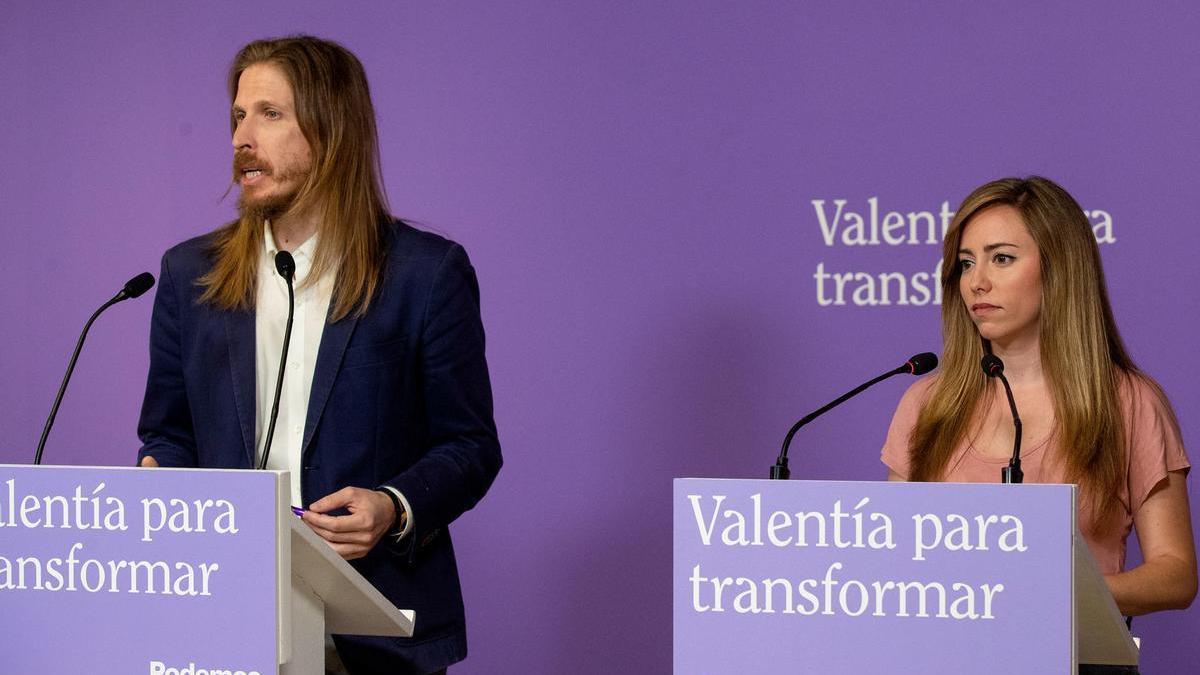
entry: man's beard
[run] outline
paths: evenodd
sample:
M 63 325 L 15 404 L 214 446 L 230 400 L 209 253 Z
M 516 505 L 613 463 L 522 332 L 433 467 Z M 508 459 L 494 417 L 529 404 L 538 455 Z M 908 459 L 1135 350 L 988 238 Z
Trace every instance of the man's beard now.
M 277 175 L 273 167 L 255 158 L 247 152 L 240 152 L 235 155 L 233 166 L 235 184 L 242 176 L 243 170 L 247 168 L 257 168 L 261 170 L 264 178 L 268 178 L 278 185 L 286 186 L 286 190 L 259 197 L 252 197 L 245 188 L 242 188 L 237 204 L 239 215 L 243 218 L 276 219 L 286 213 L 294 204 L 302 186 L 306 181 L 310 172 L 309 168 L 285 170 Z
M 303 180 L 306 176 L 302 174 L 293 174 L 297 179 L 287 191 L 275 193 L 260 197 L 252 197 L 243 189 L 238 199 L 237 206 L 241 218 L 254 218 L 267 220 L 276 219 L 286 213 L 294 204 Z

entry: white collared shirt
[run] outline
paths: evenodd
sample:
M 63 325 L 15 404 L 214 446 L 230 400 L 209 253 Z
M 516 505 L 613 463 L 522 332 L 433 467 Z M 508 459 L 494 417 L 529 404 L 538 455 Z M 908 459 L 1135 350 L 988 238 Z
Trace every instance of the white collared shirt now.
M 327 274 L 313 283 L 304 285 L 312 266 L 318 235 L 314 235 L 292 252 L 296 267 L 294 276 L 295 302 L 291 339 L 274 435 L 267 465 L 267 469 L 291 471 L 291 505 L 306 507 L 301 501 L 300 482 L 301 453 L 305 422 L 318 351 L 331 299 L 334 273 Z M 264 449 L 280 361 L 288 312 L 288 293 L 286 281 L 277 272 L 274 260 L 278 250 L 269 222 L 264 229 L 264 246 L 259 265 L 256 294 L 256 427 L 255 438 L 256 456 L 261 458 Z

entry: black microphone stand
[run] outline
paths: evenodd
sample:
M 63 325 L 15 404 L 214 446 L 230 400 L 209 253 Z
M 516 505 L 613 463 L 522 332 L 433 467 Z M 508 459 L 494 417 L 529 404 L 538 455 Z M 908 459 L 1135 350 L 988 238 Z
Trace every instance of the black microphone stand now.
M 278 273 L 285 279 L 288 291 L 289 305 L 281 357 L 267 433 L 261 460 L 258 468 L 261 470 L 266 468 L 276 424 L 283 380 L 285 373 L 294 313 L 294 295 L 293 278 L 295 271 L 295 261 L 288 251 L 278 251 L 275 257 L 275 263 Z
M 1003 372 L 1004 368 L 1003 362 L 997 357 L 991 354 L 986 354 L 981 361 L 982 368 L 989 377 L 998 377 L 1002 382 L 1009 404 L 1014 423 L 1015 435 L 1013 454 L 1008 465 L 1002 469 L 1001 475 L 1002 483 L 1007 484 L 1023 484 L 1023 474 L 1020 455 L 1022 427 L 1014 397 L 1009 383 Z
M 87 321 L 78 339 L 63 379 L 58 390 L 50 413 L 45 424 L 37 447 L 33 464 L 40 466 L 45 445 L 64 396 L 65 392 L 89 330 L 92 325 L 99 315 L 112 305 L 124 300 L 140 296 L 154 284 L 154 276 L 144 272 L 126 283 L 122 290 L 96 310 Z
M 787 455 L 790 444 L 798 430 L 824 413 L 879 382 L 899 374 L 906 373 L 921 375 L 936 368 L 938 359 L 935 353 L 922 353 L 912 357 L 906 363 L 871 380 L 848 392 L 796 422 L 789 430 L 783 442 L 780 454 L 776 462 L 770 469 L 769 478 L 773 480 L 786 480 L 790 478 Z

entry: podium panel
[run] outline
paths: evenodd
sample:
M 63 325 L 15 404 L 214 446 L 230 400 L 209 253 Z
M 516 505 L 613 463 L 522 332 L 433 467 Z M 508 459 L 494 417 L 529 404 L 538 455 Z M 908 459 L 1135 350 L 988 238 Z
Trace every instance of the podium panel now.
M 674 671 L 680 673 L 902 673 L 965 672 L 987 674 L 1071 672 L 1092 653 L 1078 651 L 1078 644 L 1105 656 L 1108 663 L 1136 663 L 1136 651 L 1075 527 L 1075 487 L 1070 485 L 1005 485 L 926 483 L 677 479 L 674 484 Z M 1088 639 L 1078 642 L 1077 584 L 1088 600 Z
M 278 661 L 279 552 L 277 548 L 278 474 L 242 471 L 198 471 L 38 466 L 0 466 L 0 660 L 6 673 L 165 673 L 186 668 L 251 673 L 275 673 Z
M 323 636 L 326 624 L 335 632 L 412 636 L 414 613 L 396 608 L 289 511 L 287 472 L 261 471 L 0 465 L 0 672 L 180 675 L 205 672 L 247 675 L 323 673 Z

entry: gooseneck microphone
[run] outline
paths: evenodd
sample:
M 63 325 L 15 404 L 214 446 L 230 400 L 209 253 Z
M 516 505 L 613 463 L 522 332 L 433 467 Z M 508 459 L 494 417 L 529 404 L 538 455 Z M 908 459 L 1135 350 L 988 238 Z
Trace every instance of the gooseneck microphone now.
M 280 250 L 276 253 L 274 262 L 278 273 L 283 277 L 287 285 L 289 303 L 282 350 L 274 396 L 265 443 L 259 466 L 260 470 L 266 468 L 276 423 L 290 340 L 293 323 L 294 307 L 294 294 L 293 279 L 296 268 L 294 258 L 289 252 Z
M 155 282 L 154 276 L 147 272 L 143 272 L 128 281 L 116 295 L 105 303 L 93 313 L 86 323 L 78 339 L 63 379 L 61 383 L 48 418 L 45 423 L 35 454 L 34 465 L 40 465 L 46 441 L 55 419 L 87 334 L 92 324 L 102 312 L 112 305 L 127 299 L 136 298 L 143 294 L 153 286 Z
M 1001 359 L 992 354 L 986 354 L 981 361 L 981 366 L 986 374 L 990 377 L 998 377 L 1002 382 L 1006 393 L 1015 427 L 1015 436 L 1013 453 L 1008 466 L 1003 468 L 1001 474 L 1002 483 L 1011 484 L 1018 484 L 1023 483 L 1023 473 L 1021 467 L 1020 453 L 1022 430 L 1022 426 L 1010 385 L 1003 372 L 1004 365 Z
M 824 413 L 879 382 L 899 374 L 906 373 L 919 376 L 929 372 L 936 368 L 938 363 L 938 356 L 931 352 L 916 354 L 902 365 L 875 378 L 850 391 L 801 419 L 792 426 L 785 437 L 780 454 L 770 470 L 769 478 L 785 480 L 790 477 L 787 454 L 791 441 L 798 430 Z

